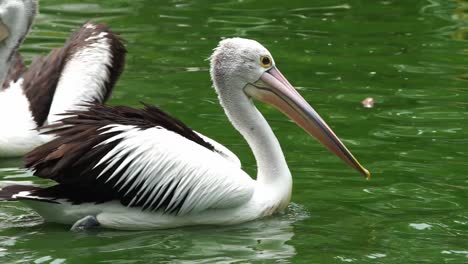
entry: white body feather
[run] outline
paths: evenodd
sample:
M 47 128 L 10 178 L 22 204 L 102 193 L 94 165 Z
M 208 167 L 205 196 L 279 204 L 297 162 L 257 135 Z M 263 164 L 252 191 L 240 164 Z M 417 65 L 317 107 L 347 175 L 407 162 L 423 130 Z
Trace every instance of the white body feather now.
M 116 140 L 122 139 L 122 141 L 102 158 L 96 166 L 103 164 L 107 165 L 98 177 L 113 167 L 116 162 L 120 163 L 119 167 L 115 169 L 109 179 L 119 175 L 118 184 L 124 182 L 120 188 L 127 187 L 131 190 L 135 190 L 143 194 L 151 194 L 147 202 L 149 206 L 163 194 L 167 195 L 169 191 L 160 193 L 161 187 L 166 186 L 171 190 L 177 187 L 167 210 L 185 197 L 185 202 L 178 213 L 182 215 L 201 212 L 209 208 L 228 208 L 237 206 L 249 200 L 253 193 L 255 181 L 239 168 L 216 153 L 207 149 L 202 146 L 175 133 L 160 127 L 156 127 L 143 130 L 130 126 L 116 125 L 105 133 L 116 132 L 121 132 L 100 144 L 108 144 Z M 142 181 L 146 181 L 141 189 L 135 189 Z M 130 202 L 130 205 L 139 202 L 135 199 Z M 126 157 L 123 161 L 117 157 Z M 206 161 L 210 162 L 208 167 Z M 124 169 L 129 164 L 129 168 Z M 128 186 L 131 181 L 132 185 Z
M 0 91 L 0 124 L 2 124 L 0 131 L 0 157 L 11 156 L 20 156 L 41 144 L 46 142 L 48 138 L 47 136 L 40 135 L 36 128 L 37 127 L 29 107 L 29 102 L 23 92 L 22 87 L 22 79 L 17 80 L 14 84 L 13 81 L 8 89 Z
M 114 170 L 110 178 L 119 176 L 117 184 L 125 183 L 120 187 L 126 187 L 139 193 L 152 192 L 151 196 L 145 202 L 151 204 L 169 192 L 159 193 L 160 187 L 173 184 L 172 188 L 177 188 L 168 206 L 168 210 L 187 194 L 184 204 L 176 214 L 169 214 L 161 211 L 143 210 L 139 207 L 124 206 L 117 201 L 113 201 L 100 204 L 88 203 L 74 205 L 64 200 L 58 200 L 59 203 L 44 203 L 43 201 L 23 200 L 49 222 L 71 224 L 88 215 L 95 215 L 102 227 L 133 230 L 168 228 L 191 225 L 210 224 L 222 225 L 235 224 L 266 216 L 286 207 L 289 202 L 289 196 L 284 200 L 284 186 L 281 182 L 266 185 L 255 181 L 242 170 L 237 164 L 206 148 L 171 131 L 158 127 L 142 130 L 132 126 L 114 125 L 104 133 L 121 132 L 100 144 L 108 144 L 117 140 L 121 140 L 114 149 L 101 159 L 97 165 L 107 164 L 101 175 L 118 162 L 119 167 Z M 16 198 L 26 197 L 33 198 L 26 193 L 15 195 Z M 141 180 L 147 182 L 138 190 Z M 118 157 L 127 157 L 122 160 Z
M 202 134 L 195 131 L 193 131 L 205 141 L 211 144 L 222 157 L 231 162 L 236 166 L 240 168 L 241 168 L 241 162 L 239 158 L 230 150 L 226 147 L 214 140 Z
M 37 212 L 43 217 L 45 221 L 63 224 L 71 225 L 86 216 L 91 215 L 95 216 L 103 228 L 107 228 L 125 230 L 143 230 L 172 228 L 185 226 L 204 225 L 229 225 L 242 223 L 273 214 L 277 209 L 268 204 L 261 198 L 270 193 L 261 194 L 257 190 L 257 194 L 251 197 L 248 202 L 239 206 L 230 208 L 209 209 L 199 213 L 182 216 L 170 214 L 166 214 L 161 212 L 143 211 L 139 207 L 131 208 L 123 206 L 117 201 L 115 201 L 99 204 L 93 204 L 89 203 L 85 204 L 75 205 L 65 201 L 59 201 L 59 204 L 30 200 L 24 200 L 22 201 Z

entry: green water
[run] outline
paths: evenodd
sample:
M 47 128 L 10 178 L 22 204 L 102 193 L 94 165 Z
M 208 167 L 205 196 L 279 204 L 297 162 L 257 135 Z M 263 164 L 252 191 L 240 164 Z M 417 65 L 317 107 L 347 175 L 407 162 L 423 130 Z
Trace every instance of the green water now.
M 71 233 L 66 226 L 46 224 L 28 208 L 16 203 L 2 203 L 0 209 L 0 263 L 151 263 L 172 261 L 198 263 L 222 262 L 343 263 L 468 263 L 468 189 L 467 166 L 468 150 L 468 1 L 430 0 L 392 0 L 372 1 L 356 0 L 284 1 L 183 1 L 120 0 L 116 1 L 41 0 L 40 14 L 22 49 L 27 61 L 62 44 L 72 30 L 88 19 L 107 23 L 124 36 L 129 51 L 126 70 L 116 88 L 110 103 L 138 106 L 140 101 L 156 104 L 183 120 L 193 128 L 223 143 L 241 157 L 243 166 L 251 175 L 255 175 L 255 162 L 247 145 L 227 121 L 210 86 L 207 58 L 221 37 L 238 36 L 256 39 L 269 48 L 281 70 L 330 125 L 365 166 L 374 173 L 368 182 L 327 151 L 275 109 L 261 104 L 257 104 L 269 121 L 281 143 L 294 179 L 292 203 L 287 214 L 232 227 L 202 227 L 146 232 L 124 232 L 105 230 L 88 233 Z M 45 183 L 20 170 L 21 159 L 0 160 L 0 177 L 4 180 L 29 181 Z M 375 98 L 375 108 L 364 109 L 359 101 L 367 97 Z

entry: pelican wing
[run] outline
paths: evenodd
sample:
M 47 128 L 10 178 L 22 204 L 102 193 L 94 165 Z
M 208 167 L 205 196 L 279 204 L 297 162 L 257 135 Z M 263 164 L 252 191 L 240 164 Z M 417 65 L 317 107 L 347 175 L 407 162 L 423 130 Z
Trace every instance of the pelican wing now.
M 204 140 L 213 146 L 215 151 L 216 152 L 228 161 L 233 163 L 237 167 L 241 168 L 241 162 L 239 158 L 231 151 L 226 147 L 214 140 L 198 132 L 194 131 L 194 132 Z
M 87 22 L 80 29 L 73 33 L 62 48 L 52 50 L 47 56 L 36 58 L 32 63 L 27 71 L 22 74 L 24 93 L 30 103 L 30 109 L 38 126 L 44 125 L 46 121 L 50 123 L 56 119 L 56 115 L 67 110 L 78 109 L 77 105 L 86 103 L 99 102 L 105 102 L 110 96 L 113 86 L 123 70 L 126 51 L 120 38 L 103 24 L 96 24 Z M 89 72 L 94 70 L 94 74 Z M 95 76 L 99 74 L 99 78 Z
M 119 200 L 122 204 L 133 207 L 140 207 L 144 210 L 162 210 L 169 213 L 183 214 L 200 212 L 207 209 L 235 207 L 248 201 L 253 193 L 254 181 L 234 163 L 227 160 L 216 152 L 213 146 L 205 141 L 188 127 L 157 108 L 148 106 L 143 111 L 126 107 L 114 107 L 95 105 L 88 110 L 70 112 L 71 116 L 64 119 L 59 123 L 48 127 L 51 133 L 58 135 L 56 139 L 34 150 L 26 156 L 26 166 L 34 171 L 37 176 L 53 179 L 59 183 L 51 189 L 51 194 L 42 193 L 41 196 L 52 196 L 57 199 L 64 198 L 76 203 L 85 202 L 103 202 L 111 200 Z

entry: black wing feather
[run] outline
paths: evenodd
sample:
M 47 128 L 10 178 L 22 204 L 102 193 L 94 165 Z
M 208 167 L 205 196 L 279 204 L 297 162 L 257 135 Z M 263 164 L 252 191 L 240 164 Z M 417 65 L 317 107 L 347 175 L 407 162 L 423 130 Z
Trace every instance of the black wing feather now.
M 19 52 L 15 52 L 13 56 L 11 64 L 2 87 L 0 87 L 0 91 L 1 90 L 7 89 L 10 85 L 11 81 L 16 82 L 27 69 L 25 65 L 24 64 L 22 57 Z
M 0 201 L 12 201 L 17 200 L 13 198 L 13 196 L 21 192 L 27 191 L 31 192 L 39 190 L 43 188 L 39 187 L 30 185 L 21 185 L 17 184 L 19 185 L 10 185 L 0 189 Z
M 129 205 L 132 199 L 142 197 L 137 193 L 138 187 L 128 193 L 128 188 L 121 188 L 123 183 L 118 183 L 118 177 L 111 178 L 112 172 L 120 166 L 119 162 L 98 178 L 98 174 L 108 165 L 102 164 L 95 168 L 99 161 L 121 141 L 115 140 L 106 144 L 99 144 L 119 133 L 120 132 L 109 132 L 109 125 L 131 125 L 143 130 L 154 127 L 161 127 L 174 132 L 214 152 L 213 146 L 205 141 L 180 121 L 156 107 L 144 104 L 144 109 L 136 109 L 124 106 L 107 106 L 100 104 L 95 104 L 83 111 L 71 111 L 59 123 L 44 127 L 48 132 L 57 136 L 54 140 L 36 148 L 25 156 L 25 166 L 34 171 L 37 176 L 54 180 L 60 184 L 40 191 L 33 195 L 68 199 L 74 203 L 93 202 L 103 202 L 113 200 L 118 200 L 125 205 Z M 164 201 L 156 201 L 153 206 L 145 205 L 145 199 L 131 205 L 145 209 L 159 209 L 168 207 L 176 188 L 169 190 L 169 183 L 162 192 L 168 194 Z M 183 198 L 177 205 L 172 207 L 171 212 L 174 212 L 183 205 Z M 154 207 L 160 203 L 159 208 Z M 119 160 L 125 160 L 124 156 Z

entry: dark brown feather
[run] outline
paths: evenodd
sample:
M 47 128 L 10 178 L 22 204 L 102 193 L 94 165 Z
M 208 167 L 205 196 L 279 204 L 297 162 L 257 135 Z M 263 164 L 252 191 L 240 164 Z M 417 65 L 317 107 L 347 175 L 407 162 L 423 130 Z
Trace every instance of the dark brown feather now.
M 1 90 L 8 88 L 10 84 L 11 81 L 16 82 L 20 77 L 26 70 L 27 69 L 19 52 L 15 52 L 12 59 L 9 69 L 2 87 L 0 87 L 0 91 Z
M 28 185 L 10 185 L 0 189 L 0 201 L 13 201 L 17 199 L 12 198 L 12 196 L 24 191 L 29 191 L 31 192 L 41 190 L 39 189 L 43 189 L 40 187 Z
M 67 54 L 67 49 L 65 48 L 54 50 L 45 57 L 41 57 L 34 60 L 29 69 L 23 76 L 24 80 L 23 85 L 23 90 L 29 102 L 32 114 L 37 125 L 40 126 L 44 123 L 47 118 L 53 98 L 55 90 L 59 80 L 61 72 L 63 68 Z

